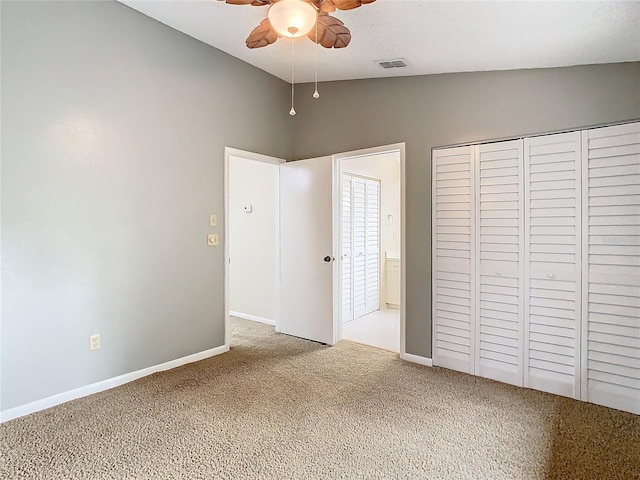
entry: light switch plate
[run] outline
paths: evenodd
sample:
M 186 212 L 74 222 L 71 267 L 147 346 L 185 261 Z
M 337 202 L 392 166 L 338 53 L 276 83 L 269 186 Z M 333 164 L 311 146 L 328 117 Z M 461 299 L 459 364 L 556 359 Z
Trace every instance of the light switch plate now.
M 216 234 L 208 234 L 208 246 L 217 246 L 218 244 L 218 235 Z
M 214 227 L 217 226 L 217 216 L 213 214 L 211 214 L 210 217 L 210 226 Z

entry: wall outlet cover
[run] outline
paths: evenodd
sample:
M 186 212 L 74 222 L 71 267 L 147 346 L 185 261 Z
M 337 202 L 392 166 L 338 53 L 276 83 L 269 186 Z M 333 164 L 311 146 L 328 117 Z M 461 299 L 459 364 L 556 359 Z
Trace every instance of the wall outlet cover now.
M 95 350 L 100 349 L 101 345 L 100 344 L 100 335 L 91 335 L 89 339 L 89 342 L 90 350 Z

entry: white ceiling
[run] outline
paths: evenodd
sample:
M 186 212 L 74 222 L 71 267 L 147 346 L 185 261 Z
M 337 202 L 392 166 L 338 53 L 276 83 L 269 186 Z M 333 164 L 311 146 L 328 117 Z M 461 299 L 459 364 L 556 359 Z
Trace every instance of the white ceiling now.
M 635 61 L 640 61 L 640 1 L 470 1 L 378 0 L 374 3 L 349 11 L 337 11 L 334 15 L 342 20 L 352 32 L 352 40 L 349 46 L 340 50 L 318 48 L 318 77 L 320 81 L 431 74 L 437 73 L 518 69 Z M 122 3 L 159 21 L 287 81 L 291 73 L 291 40 L 282 38 L 268 47 L 251 50 L 245 47 L 245 39 L 267 14 L 268 7 L 238 6 L 214 0 L 118 0 Z M 296 83 L 313 81 L 315 73 L 315 44 L 305 37 L 296 40 Z M 403 57 L 409 66 L 405 68 L 383 70 L 376 61 Z

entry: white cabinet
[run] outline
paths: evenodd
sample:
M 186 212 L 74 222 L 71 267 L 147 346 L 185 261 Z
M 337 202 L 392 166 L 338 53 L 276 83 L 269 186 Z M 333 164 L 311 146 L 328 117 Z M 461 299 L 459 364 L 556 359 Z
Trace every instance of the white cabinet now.
M 390 306 L 397 308 L 400 306 L 401 285 L 400 284 L 401 280 L 400 273 L 400 260 L 393 258 L 387 258 L 385 262 L 386 280 L 386 303 Z
M 432 243 L 433 325 L 433 363 L 437 365 L 506 382 L 596 403 L 640 414 L 640 123 L 471 146 L 440 149 L 433 152 Z

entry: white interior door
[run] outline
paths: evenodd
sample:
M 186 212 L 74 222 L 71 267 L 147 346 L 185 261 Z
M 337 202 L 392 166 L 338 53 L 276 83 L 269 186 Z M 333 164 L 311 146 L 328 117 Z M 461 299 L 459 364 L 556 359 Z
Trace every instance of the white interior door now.
M 640 414 L 640 123 L 594 129 L 583 132 L 583 277 L 583 324 L 582 400 Z
M 342 203 L 341 208 L 342 218 L 341 261 L 342 289 L 342 322 L 347 322 L 378 310 L 380 303 L 380 181 L 345 173 L 342 177 Z
M 476 149 L 477 181 L 479 186 L 476 190 L 479 234 L 476 239 L 478 281 L 475 374 L 481 376 L 521 386 L 523 381 L 523 303 L 522 298 L 524 257 L 523 236 L 524 217 L 522 183 L 523 177 L 522 166 L 523 148 L 521 140 L 479 145 Z
M 365 314 L 369 314 L 379 309 L 380 277 L 380 180 L 366 179 L 366 285 Z
M 286 163 L 280 166 L 281 284 L 281 304 L 278 330 L 283 333 L 327 344 L 334 344 L 333 298 L 333 271 L 334 267 L 332 207 L 333 195 L 332 157 L 323 157 Z
M 475 298 L 475 255 L 475 215 L 472 216 L 474 192 L 474 170 L 472 160 L 473 148 L 467 146 L 433 151 L 433 213 L 432 217 L 433 245 L 433 316 L 434 322 L 433 361 L 434 365 L 474 374 Z
M 359 177 L 352 177 L 353 195 L 352 199 L 353 245 L 353 308 L 354 314 L 353 319 L 358 318 L 366 314 L 366 179 Z
M 524 386 L 579 399 L 580 308 L 581 296 L 580 271 L 580 169 L 581 141 L 579 132 L 525 138 L 526 212 L 526 252 L 527 284 L 525 296 L 525 357 Z
M 350 175 L 342 175 L 341 221 L 341 253 L 340 257 L 341 279 L 341 296 L 342 318 L 343 323 L 348 322 L 354 319 L 353 310 L 353 304 L 352 251 L 352 180 L 354 178 Z

